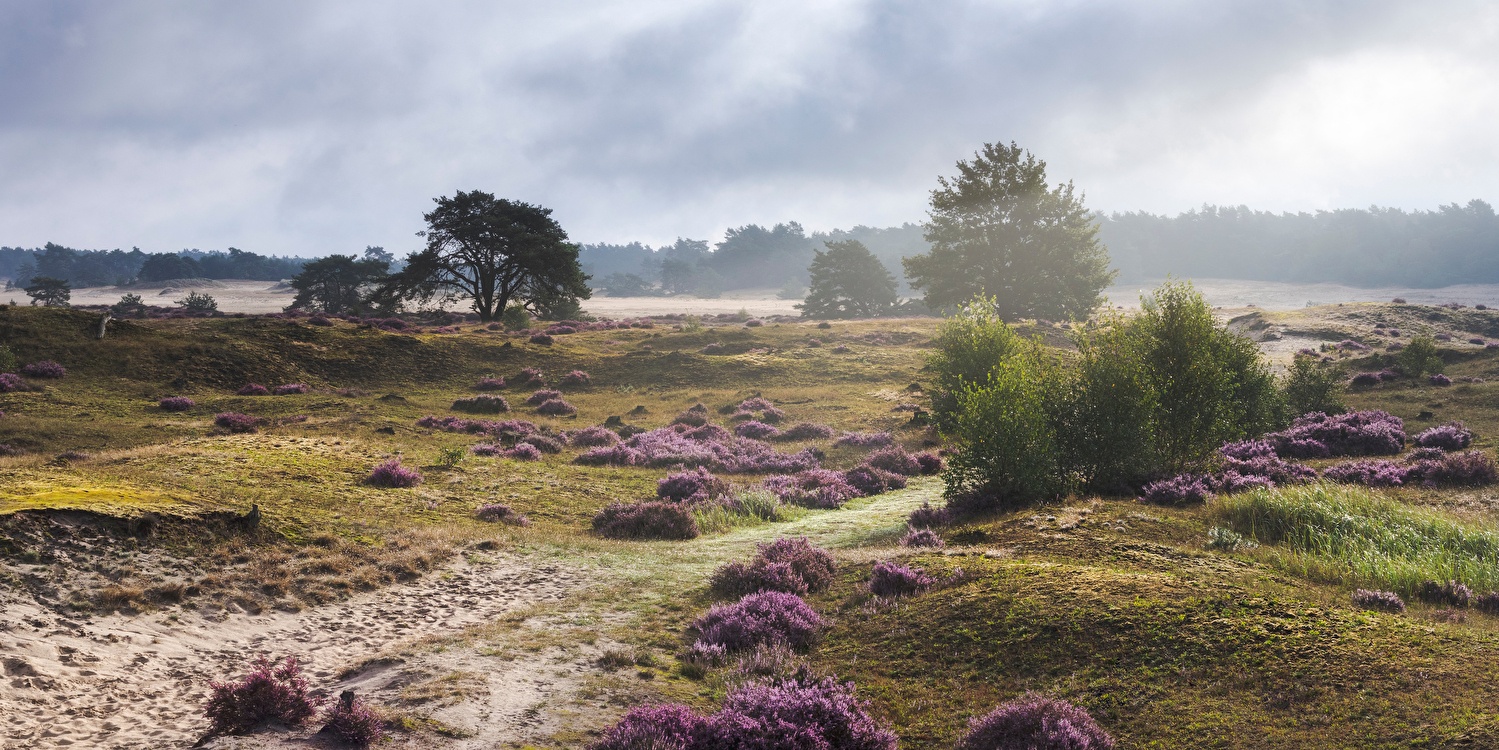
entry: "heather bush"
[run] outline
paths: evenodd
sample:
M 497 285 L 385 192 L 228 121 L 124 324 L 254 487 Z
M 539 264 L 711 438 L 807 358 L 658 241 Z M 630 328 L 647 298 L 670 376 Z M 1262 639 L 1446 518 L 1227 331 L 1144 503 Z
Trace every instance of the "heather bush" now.
M 523 420 L 490 421 L 486 420 L 469 420 L 450 416 L 438 417 L 429 415 L 418 420 L 416 426 L 450 432 L 473 434 L 485 434 L 497 437 L 519 437 L 535 433 L 538 428 L 534 423 Z
M 1407 481 L 1418 480 L 1429 486 L 1485 486 L 1499 481 L 1499 467 L 1490 455 L 1485 452 L 1476 450 L 1442 455 L 1438 458 L 1416 460 L 1408 470 Z
M 490 394 L 480 394 L 471 397 L 456 399 L 451 406 L 452 410 L 468 413 L 489 414 L 508 412 L 510 408 L 508 402 L 504 397 Z
M 593 426 L 573 432 L 568 435 L 568 442 L 572 445 L 578 447 L 588 447 L 611 446 L 620 442 L 619 436 L 607 428 L 599 426 Z
M 506 448 L 502 445 L 490 443 L 480 443 L 470 447 L 470 452 L 474 455 L 484 457 L 494 457 L 503 455 Z
M 1473 437 L 1472 432 L 1466 429 L 1461 422 L 1454 422 L 1430 428 L 1418 434 L 1413 441 L 1416 445 L 1426 448 L 1438 448 L 1448 451 L 1458 451 L 1466 448 L 1471 444 Z
M 195 402 L 190 398 L 178 396 L 171 396 L 163 398 L 158 402 L 159 408 L 165 411 L 176 412 L 180 412 L 189 410 L 195 406 Z
M 885 597 L 898 597 L 919 594 L 930 588 L 935 581 L 921 569 L 909 567 L 898 563 L 881 561 L 876 563 L 872 571 L 869 587 L 870 592 L 876 596 Z
M 1350 386 L 1366 387 L 1378 385 L 1381 381 L 1379 374 L 1375 372 L 1361 372 L 1354 375 L 1350 380 Z
M 544 403 L 551 400 L 560 399 L 563 395 L 560 391 L 553 389 L 542 389 L 534 392 L 526 399 L 526 404 L 532 406 L 539 406 Z
M 299 662 L 294 656 L 274 663 L 262 656 L 256 659 L 249 674 L 237 681 L 210 683 L 210 694 L 205 709 L 205 715 L 210 721 L 210 734 L 246 734 L 264 721 L 277 721 L 289 727 L 300 726 L 315 714 L 319 699 L 310 693 Z
M 572 370 L 566 374 L 560 379 L 559 384 L 562 387 L 585 387 L 591 385 L 591 377 L 587 372 L 579 370 Z
M 1352 596 L 1353 603 L 1361 609 L 1375 610 L 1396 613 L 1404 612 L 1406 608 L 1405 602 L 1395 592 L 1361 589 L 1356 589 Z
M 534 461 L 541 460 L 543 456 L 542 450 L 532 443 L 522 442 L 515 445 L 501 454 L 505 458 L 522 461 Z
M 23 379 L 20 376 L 13 373 L 6 372 L 0 374 L 0 393 L 8 393 L 26 390 L 27 386 Z
M 862 495 L 869 496 L 880 494 L 888 490 L 899 489 L 906 487 L 906 481 L 905 476 L 870 466 L 862 465 L 844 472 L 844 480 Z
M 762 482 L 764 487 L 786 503 L 810 508 L 829 509 L 838 508 L 848 500 L 863 494 L 851 485 L 843 473 L 824 469 L 810 469 L 794 475 L 781 475 L 768 477 Z
M 1403 421 L 1383 411 L 1374 410 L 1354 412 L 1332 416 L 1316 412 L 1297 417 L 1289 428 L 1280 432 L 1268 434 L 1264 437 L 1276 446 L 1276 452 L 1283 457 L 1306 458 L 1335 456 L 1395 455 L 1403 450 L 1406 438 Z
M 503 378 L 489 377 L 483 377 L 475 384 L 475 390 L 483 391 L 502 390 L 506 387 L 506 382 Z
M 1146 502 L 1163 505 L 1184 505 L 1202 502 L 1214 496 L 1211 486 L 1211 479 L 1200 475 L 1185 474 L 1147 484 L 1143 487 L 1140 499 Z
M 589 750 L 696 750 L 695 738 L 706 721 L 687 707 L 679 704 L 663 704 L 651 706 L 638 706 L 630 710 L 595 742 L 589 746 Z
M 718 568 L 710 578 L 710 588 L 717 595 L 723 597 L 737 597 L 761 591 L 777 591 L 799 595 L 824 591 L 832 584 L 836 568 L 831 553 L 812 545 L 806 538 L 783 538 L 768 544 L 758 544 L 758 554 L 748 563 L 730 562 Z
M 895 444 L 894 438 L 889 432 L 845 432 L 834 442 L 834 446 L 839 447 L 874 448 L 887 447 Z
M 945 546 L 944 540 L 935 532 L 928 528 L 912 528 L 899 541 L 900 545 L 906 547 L 918 547 L 941 548 Z
M 910 529 L 937 528 L 943 527 L 951 523 L 952 517 L 951 511 L 945 508 L 934 508 L 928 503 L 924 502 L 921 507 L 913 511 L 908 517 L 908 525 Z
M 553 336 L 545 333 L 540 333 L 529 336 L 529 342 L 533 344 L 544 345 L 551 345 L 555 342 Z
M 577 414 L 577 409 L 573 406 L 564 400 L 558 398 L 544 402 L 536 407 L 537 414 L 552 416 L 571 416 Z
M 730 488 L 727 481 L 715 476 L 704 468 L 698 467 L 691 470 L 671 474 L 659 480 L 656 493 L 658 498 L 675 502 L 704 502 L 728 493 Z
M 526 516 L 515 511 L 507 505 L 494 503 L 479 506 L 476 510 L 476 517 L 480 520 L 491 522 L 499 522 L 523 527 L 529 525 L 529 520 Z
M 270 391 L 265 386 L 253 383 L 249 383 L 236 391 L 236 395 L 245 396 L 263 396 L 270 395 Z
M 636 465 L 660 468 L 671 467 L 703 467 L 715 472 L 734 473 L 773 473 L 796 472 L 816 468 L 819 461 L 809 449 L 794 453 L 778 453 L 765 443 L 751 440 L 716 439 L 717 434 L 701 434 L 697 440 L 685 433 L 687 428 L 668 427 L 636 434 L 618 446 L 591 449 L 578 457 L 576 462 L 586 465 Z
M 516 382 L 525 387 L 541 387 L 545 385 L 544 373 L 539 368 L 529 367 L 522 369 L 515 379 Z
M 215 425 L 231 433 L 239 434 L 255 432 L 259 423 L 256 417 L 240 413 L 229 412 L 215 415 Z
M 736 425 L 733 432 L 741 437 L 759 440 L 771 440 L 781 436 L 781 431 L 775 427 L 759 421 L 752 420 Z
M 1423 582 L 1417 591 L 1417 597 L 1426 603 L 1439 606 L 1448 606 L 1461 608 L 1469 606 L 1472 597 L 1472 593 L 1469 587 L 1459 582 L 1450 580 L 1444 583 L 1436 580 L 1428 580 Z
M 63 366 L 54 361 L 48 360 L 44 360 L 24 365 L 19 372 L 25 377 L 41 379 L 63 379 L 67 372 Z
M 1490 615 L 1499 615 L 1499 592 L 1491 591 L 1490 592 L 1473 597 L 1472 602 L 1473 608 Z
M 422 481 L 422 476 L 414 469 L 403 466 L 399 458 L 393 458 L 377 465 L 366 478 L 366 482 L 376 487 L 389 488 L 407 488 L 419 485 Z
M 856 698 L 853 683 L 838 683 L 834 677 L 816 678 L 801 670 L 791 679 L 747 683 L 729 693 L 720 711 L 706 719 L 688 750 L 752 750 L 897 750 L 897 736 L 869 714 L 869 704 Z
M 351 692 L 347 692 L 344 699 L 335 702 L 326 709 L 323 717 L 324 725 L 322 732 L 329 734 L 344 745 L 360 748 L 368 748 L 380 742 L 384 735 L 384 726 L 382 720 L 361 700 L 355 697 Z
M 1452 383 L 1451 379 L 1445 375 L 1440 373 L 1436 373 L 1428 376 L 1428 381 L 1431 385 L 1441 387 L 1450 386 Z
M 620 539 L 650 539 L 679 540 L 696 538 L 701 533 L 689 509 L 684 505 L 662 502 L 641 502 L 632 504 L 616 503 L 607 506 L 596 514 L 592 523 L 594 531 L 605 537 Z
M 25 455 L 26 451 L 22 448 L 16 447 L 6 443 L 0 443 L 0 457 L 13 457 Z
M 736 603 L 715 605 L 691 625 L 698 634 L 697 642 L 722 646 L 728 653 L 743 652 L 763 645 L 782 644 L 801 650 L 811 646 L 826 623 L 810 606 L 797 595 L 774 591 L 762 591 L 744 596 Z
M 874 452 L 867 456 L 864 463 L 869 466 L 889 472 L 906 476 L 916 476 L 924 473 L 922 465 L 918 458 L 908 453 L 902 448 L 898 446 L 892 446 Z
M 1065 701 L 1049 698 L 1033 693 L 1027 693 L 1018 699 L 1004 703 L 986 715 L 970 719 L 968 729 L 955 746 L 955 750 L 1111 750 L 1116 746 L 1113 738 L 1098 725 L 1087 712 Z
M 273 391 L 274 395 L 280 396 L 285 395 L 297 395 L 309 393 L 310 388 L 307 384 L 301 383 L 293 383 L 291 384 L 284 384 L 276 386 Z
M 1327 467 L 1323 470 L 1322 475 L 1326 480 L 1347 484 L 1359 484 L 1371 487 L 1390 487 L 1403 485 L 1408 477 L 1410 469 L 1403 465 L 1393 461 L 1368 459 L 1343 463 Z

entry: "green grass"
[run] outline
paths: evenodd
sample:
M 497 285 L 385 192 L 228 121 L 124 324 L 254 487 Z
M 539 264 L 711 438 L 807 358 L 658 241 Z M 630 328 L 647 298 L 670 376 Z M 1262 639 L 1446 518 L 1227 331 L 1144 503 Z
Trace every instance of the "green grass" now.
M 1406 597 L 1412 596 L 1423 582 L 1457 580 L 1480 592 L 1499 589 L 1499 533 L 1453 519 L 1439 512 L 1408 506 L 1367 489 L 1320 483 L 1312 485 L 1262 489 L 1216 498 L 1208 505 L 1212 517 L 1270 547 L 1263 551 L 1276 565 L 1312 580 L 1396 591 Z

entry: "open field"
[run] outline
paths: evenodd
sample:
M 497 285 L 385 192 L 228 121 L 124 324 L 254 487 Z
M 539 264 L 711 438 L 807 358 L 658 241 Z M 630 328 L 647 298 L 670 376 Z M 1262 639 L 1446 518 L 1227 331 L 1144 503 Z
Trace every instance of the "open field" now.
M 1403 615 L 1361 611 L 1349 603 L 1355 577 L 1279 543 L 1225 552 L 1206 548 L 1209 528 L 1231 522 L 1223 504 L 1164 509 L 1125 498 L 1077 497 L 1059 505 L 976 519 L 944 530 L 945 550 L 898 546 L 910 510 L 941 499 L 941 481 L 932 477 L 831 510 L 796 509 L 775 523 L 742 518 L 689 541 L 606 540 L 591 532 L 592 517 L 609 503 L 650 498 L 667 469 L 578 465 L 574 446 L 533 462 L 468 455 L 449 463 L 443 449 L 468 449 L 481 437 L 417 426 L 424 415 L 446 416 L 480 379 L 539 367 L 551 384 L 573 368 L 588 371 L 592 384 L 563 391 L 576 416 L 546 417 L 524 403 L 532 388 L 504 389 L 511 412 L 471 418 L 528 420 L 555 434 L 617 418 L 649 430 L 701 402 L 711 422 L 730 425 L 724 409 L 759 394 L 799 421 L 850 431 L 889 430 L 910 450 L 939 448 L 938 436 L 912 419 L 908 404 L 925 405 L 923 366 L 936 319 L 714 326 L 682 331 L 670 324 L 559 335 L 549 347 L 466 324 L 453 334 L 398 334 L 347 324 L 259 318 L 119 321 L 102 342 L 89 336 L 94 316 L 71 310 L 0 308 L 0 338 L 24 361 L 56 359 L 69 373 L 33 391 L 0 394 L 0 441 L 25 453 L 0 459 L 0 738 L 16 747 L 190 747 L 208 728 L 199 711 L 210 681 L 239 676 L 255 655 L 304 657 L 312 687 L 330 696 L 350 687 L 374 703 L 396 730 L 386 747 L 580 748 L 631 705 L 669 700 L 712 709 L 736 679 L 731 665 L 699 673 L 682 660 L 688 625 L 716 600 L 706 584 L 713 569 L 781 536 L 804 536 L 832 550 L 840 568 L 830 589 L 807 598 L 833 624 L 805 657 L 813 669 L 851 679 L 908 749 L 949 748 L 970 717 L 1030 689 L 1066 698 L 1087 709 L 1127 748 L 1298 748 L 1499 747 L 1499 617 L 1413 602 Z M 1499 352 L 1466 340 L 1499 337 L 1499 313 L 1408 305 L 1305 306 L 1232 312 L 1233 324 L 1282 360 L 1295 350 L 1354 338 L 1376 349 L 1342 356 L 1352 369 L 1379 369 L 1388 328 L 1452 336 L 1444 351 L 1453 387 L 1397 382 L 1349 393 L 1351 406 L 1390 410 L 1413 432 L 1448 420 L 1466 421 L 1484 450 L 1499 447 Z M 1499 494 L 1491 488 L 1410 488 L 1376 494 L 1425 515 L 1486 530 L 1499 518 Z M 918 599 L 878 602 L 866 589 L 873 564 L 895 558 L 924 568 L 941 583 Z M 418 487 L 381 490 L 362 481 L 374 465 L 395 455 L 425 476 Z M 778 452 L 817 448 L 827 468 L 854 467 L 866 451 L 820 439 L 773 444 Z M 292 747 L 307 741 L 314 727 L 211 740 L 216 748 Z M 501 502 L 530 519 L 526 527 L 479 521 L 475 508 Z M 227 434 L 213 423 L 219 412 L 242 412 L 264 420 L 255 433 Z M 308 383 L 308 394 L 235 396 L 244 383 Z M 1066 330 L 1033 324 L 1022 329 L 1065 348 Z M 195 400 L 189 411 L 163 412 L 156 400 L 175 394 Z M 758 475 L 728 475 L 745 486 Z

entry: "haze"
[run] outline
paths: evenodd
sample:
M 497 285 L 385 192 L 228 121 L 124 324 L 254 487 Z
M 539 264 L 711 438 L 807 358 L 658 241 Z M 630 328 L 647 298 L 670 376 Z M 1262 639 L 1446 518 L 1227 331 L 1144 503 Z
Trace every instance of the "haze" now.
M 21 246 L 139 247 L 150 252 L 234 246 L 269 254 L 312 256 L 379 245 L 408 252 L 433 197 L 472 187 L 549 206 L 576 241 L 668 243 L 678 236 L 718 238 L 726 227 L 797 219 L 810 230 L 921 221 L 934 180 L 985 141 L 1015 140 L 1048 161 L 1053 180 L 1074 179 L 1096 210 L 1178 212 L 1209 202 L 1280 211 L 1380 205 L 1416 208 L 1499 197 L 1499 7 L 1487 2 L 956 2 L 935 4 L 658 2 L 537 4 L 465 2 L 63 2 L 24 0 L 0 5 L 0 242 Z

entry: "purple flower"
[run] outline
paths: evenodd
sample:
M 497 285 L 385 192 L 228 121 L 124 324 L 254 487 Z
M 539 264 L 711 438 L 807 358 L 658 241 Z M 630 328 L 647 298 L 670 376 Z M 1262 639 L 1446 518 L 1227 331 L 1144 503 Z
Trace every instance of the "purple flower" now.
M 922 506 L 911 513 L 908 518 L 908 527 L 912 529 L 927 529 L 944 527 L 950 523 L 952 519 L 951 512 L 945 508 L 934 508 L 928 503 L 924 502 Z
M 860 494 L 868 496 L 876 495 L 888 490 L 905 488 L 906 484 L 905 476 L 866 465 L 861 465 L 844 472 L 844 477 L 848 484 L 855 488 Z
M 880 561 L 874 565 L 869 585 L 870 592 L 879 597 L 898 597 L 919 594 L 930 588 L 935 581 L 921 569 L 913 568 L 897 563 Z
M 865 464 L 878 469 L 905 476 L 914 476 L 925 473 L 919 460 L 899 446 L 892 446 L 874 452 L 865 459 Z
M 1430 428 L 1418 434 L 1413 440 L 1416 445 L 1429 448 L 1438 448 L 1449 451 L 1455 451 L 1467 448 L 1473 440 L 1473 435 L 1471 431 L 1467 430 L 1461 422 L 1454 422 Z
M 1360 484 L 1372 487 L 1382 487 L 1399 486 L 1405 483 L 1411 469 L 1393 461 L 1369 459 L 1342 463 L 1325 468 L 1322 473 L 1324 478 L 1333 482 Z
M 419 485 L 422 481 L 422 476 L 416 470 L 403 466 L 399 458 L 393 458 L 377 465 L 368 476 L 366 481 L 373 486 L 387 488 L 407 488 Z
M 1028 692 L 1019 699 L 1002 704 L 988 714 L 970 720 L 968 731 L 955 746 L 955 750 L 1112 750 L 1116 742 L 1083 710 L 1065 701 L 1048 698 Z
M 758 554 L 748 563 L 732 562 L 718 568 L 710 579 L 710 588 L 718 596 L 735 597 L 762 591 L 777 591 L 798 595 L 826 590 L 832 583 L 835 572 L 835 563 L 830 553 L 814 546 L 805 538 L 781 538 L 772 543 L 758 545 Z
M 1450 386 L 1452 382 L 1448 376 L 1440 373 L 1429 375 L 1428 380 L 1431 385 L 1441 387 Z
M 205 715 L 211 723 L 209 734 L 246 734 L 263 721 L 275 720 L 292 727 L 299 726 L 313 716 L 320 700 L 310 693 L 299 662 L 295 657 L 288 657 L 282 662 L 273 662 L 262 656 L 256 659 L 249 674 L 237 681 L 210 683 L 210 696 L 205 707 Z
M 782 432 L 777 428 L 759 421 L 748 421 L 737 425 L 733 431 L 740 437 L 759 440 L 768 440 L 778 438 Z
M 935 532 L 928 528 L 912 528 L 900 540 L 901 546 L 910 547 L 918 547 L 941 548 L 945 546 L 945 541 Z
M 311 390 L 306 383 L 293 383 L 276 386 L 273 392 L 276 396 L 306 394 Z
M 593 449 L 578 457 L 577 462 L 586 465 L 640 465 L 660 468 L 673 467 L 703 467 L 716 472 L 745 473 L 792 472 L 815 468 L 818 464 L 816 456 L 807 450 L 796 453 L 778 453 L 768 445 L 758 441 L 737 439 L 714 439 L 696 440 L 686 434 L 686 428 L 668 427 L 641 433 L 631 437 L 620 446 Z
M 1289 429 L 1266 435 L 1265 439 L 1273 443 L 1278 454 L 1284 457 L 1308 458 L 1331 456 L 1394 455 L 1402 451 L 1406 440 L 1402 420 L 1383 411 L 1361 411 L 1332 416 L 1319 412 L 1310 413 L 1297 418 Z
M 195 406 L 195 402 L 190 398 L 178 396 L 171 396 L 160 399 L 158 405 L 163 411 L 180 412 L 189 410 Z
M 658 481 L 657 492 L 658 498 L 675 502 L 704 502 L 726 494 L 729 490 L 728 482 L 715 476 L 701 466 L 691 470 L 672 474 Z
M 765 488 L 787 503 L 812 508 L 832 509 L 839 507 L 848 500 L 863 495 L 847 479 L 843 472 L 821 469 L 811 469 L 792 475 L 782 475 L 767 477 L 762 483 Z
M 577 409 L 566 401 L 558 398 L 542 402 L 536 409 L 538 414 L 553 416 L 571 416 L 577 413 Z
M 569 443 L 578 447 L 587 447 L 610 446 L 620 442 L 619 436 L 611 430 L 601 426 L 593 426 L 569 434 L 568 439 Z
M 522 442 L 503 452 L 503 457 L 521 461 L 533 461 L 540 460 L 543 455 L 542 451 L 534 444 Z
M 803 422 L 792 426 L 781 432 L 779 439 L 790 441 L 794 441 L 831 438 L 836 432 L 831 427 L 820 424 Z
M 500 390 L 506 388 L 506 382 L 503 378 L 485 377 L 479 380 L 475 386 L 475 390 L 483 391 Z
M 25 390 L 27 386 L 23 379 L 19 375 L 12 373 L 0 373 L 0 393 L 7 393 Z
M 26 377 L 41 379 L 63 379 L 66 374 L 65 368 L 57 362 L 49 360 L 44 360 L 24 365 L 19 372 Z
M 587 372 L 580 370 L 573 370 L 563 376 L 560 381 L 561 387 L 585 387 L 591 385 L 591 377 Z
M 507 505 L 497 503 L 481 505 L 476 510 L 476 516 L 481 520 L 489 522 L 500 522 L 523 527 L 529 525 L 529 518 L 515 511 Z
M 253 383 L 249 383 L 237 391 L 235 395 L 246 396 L 263 396 L 270 395 L 270 391 L 265 386 Z
M 488 394 L 480 394 L 471 397 L 458 399 L 453 402 L 451 406 L 452 410 L 469 413 L 490 414 L 507 412 L 511 409 L 505 397 Z
M 1377 610 L 1397 613 L 1406 611 L 1406 604 L 1395 592 L 1359 589 L 1353 592 L 1352 598 L 1355 605 L 1363 609 Z
M 1499 481 L 1499 466 L 1486 452 L 1475 450 L 1446 454 L 1436 459 L 1423 459 L 1415 461 L 1407 471 L 1407 481 L 1418 480 L 1429 486 L 1485 486 Z
M 716 605 L 692 624 L 699 635 L 698 642 L 721 645 L 729 652 L 743 652 L 762 645 L 783 644 L 795 649 L 804 649 L 811 646 L 826 622 L 797 595 L 774 591 L 764 591 L 747 595 L 734 604 Z
M 469 450 L 473 455 L 484 457 L 494 457 L 502 455 L 506 449 L 504 446 L 491 443 L 481 443 L 472 446 Z
M 533 344 L 544 345 L 551 345 L 555 342 L 551 335 L 544 333 L 539 333 L 531 336 L 530 335 L 529 342 Z
M 326 711 L 323 718 L 325 725 L 322 731 L 331 735 L 343 744 L 359 748 L 368 748 L 378 743 L 384 736 L 383 721 L 361 700 L 348 693 L 349 699 L 334 702 Z
M 1468 607 L 1472 598 L 1472 592 L 1466 585 L 1456 581 L 1441 582 L 1429 580 L 1422 583 L 1417 592 L 1418 598 L 1430 604 L 1457 607 Z
M 1172 478 L 1149 483 L 1142 490 L 1141 500 L 1155 504 L 1168 505 L 1179 505 L 1202 502 L 1214 496 L 1209 483 L 1211 478 L 1190 474 L 1184 474 Z
M 721 711 L 709 717 L 695 735 L 690 750 L 897 750 L 897 736 L 869 714 L 869 703 L 856 699 L 853 683 L 840 683 L 833 677 L 819 679 L 802 670 L 790 679 L 748 683 L 729 693 Z
M 255 432 L 259 423 L 258 419 L 252 416 L 240 413 L 229 412 L 215 415 L 215 425 L 229 432 L 237 434 Z
M 694 750 L 694 736 L 700 733 L 705 721 L 688 707 L 678 704 L 664 704 L 651 706 L 637 706 L 629 711 L 598 740 L 589 746 L 589 750 Z
M 533 392 L 526 400 L 526 404 L 532 406 L 538 406 L 548 401 L 561 398 L 563 394 L 559 391 L 554 389 L 544 389 Z
M 692 539 L 701 534 L 695 520 L 686 506 L 661 502 L 642 502 L 633 504 L 615 503 L 604 508 L 593 518 L 593 529 L 602 536 L 621 539 Z

